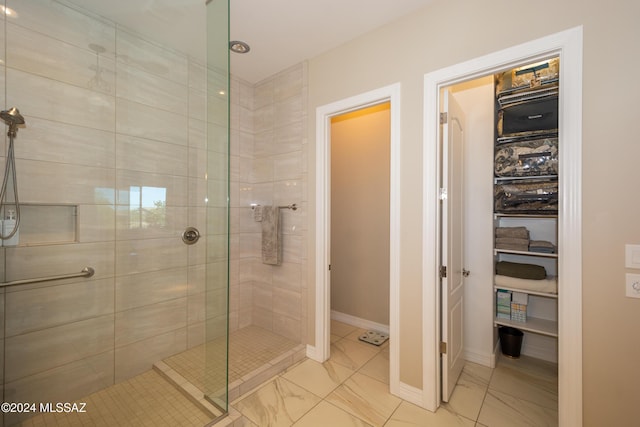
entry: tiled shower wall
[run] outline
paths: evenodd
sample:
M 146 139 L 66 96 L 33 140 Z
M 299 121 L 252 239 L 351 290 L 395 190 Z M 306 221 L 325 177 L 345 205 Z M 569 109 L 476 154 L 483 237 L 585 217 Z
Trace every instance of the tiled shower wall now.
M 232 79 L 231 98 L 232 230 L 239 233 L 232 236 L 232 280 L 230 314 L 231 328 L 241 328 L 248 325 L 257 325 L 301 343 L 306 343 L 307 259 L 306 253 L 307 182 L 306 155 L 308 145 L 306 139 L 307 116 L 306 112 L 307 82 L 306 63 L 301 63 L 277 74 L 255 85 L 251 85 L 238 79 Z M 276 266 L 263 264 L 261 260 L 261 223 L 254 221 L 251 204 L 270 205 L 288 205 L 296 203 L 299 207 L 297 211 L 281 209 L 282 241 L 282 265 Z
M 6 260 L 6 281 L 76 272 L 87 266 L 95 267 L 96 275 L 90 279 L 75 279 L 5 288 L 0 295 L 5 321 L 0 330 L 4 332 L 4 401 L 27 402 L 68 401 L 150 369 L 152 362 L 204 342 L 205 243 L 187 247 L 179 236 L 189 224 L 205 230 L 206 160 L 215 156 L 206 152 L 206 73 L 202 62 L 150 42 L 107 21 L 52 1 L 24 0 L 6 2 L 19 13 L 17 18 L 3 15 L 0 46 L 3 61 L 0 68 L 2 108 L 18 107 L 28 123 L 19 130 L 15 143 L 20 197 L 25 212 L 52 205 L 71 208 L 74 239 L 56 241 L 61 227 L 46 213 L 39 218 L 42 234 L 34 237 L 26 222 L 21 229 L 23 245 L 3 249 Z M 159 202 L 142 221 L 136 212 L 140 192 Z M 104 85 L 92 85 L 98 59 L 91 45 L 105 48 L 98 58 Z

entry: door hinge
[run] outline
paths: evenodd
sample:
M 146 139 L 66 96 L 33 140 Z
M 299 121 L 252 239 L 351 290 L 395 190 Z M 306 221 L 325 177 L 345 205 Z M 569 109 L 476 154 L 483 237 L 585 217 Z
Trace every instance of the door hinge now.
M 448 116 L 446 112 L 441 112 L 439 116 L 439 121 L 441 125 L 444 124 L 446 124 L 448 120 Z
M 446 278 L 447 276 L 447 267 L 445 266 L 441 266 L 440 269 L 440 278 Z
M 440 200 L 446 200 L 447 198 L 447 189 L 445 188 L 439 188 L 439 194 L 438 196 Z
M 447 343 L 445 342 L 440 342 L 440 353 L 442 354 L 446 354 L 447 352 Z
M 328 265 L 328 270 L 331 271 L 331 264 Z

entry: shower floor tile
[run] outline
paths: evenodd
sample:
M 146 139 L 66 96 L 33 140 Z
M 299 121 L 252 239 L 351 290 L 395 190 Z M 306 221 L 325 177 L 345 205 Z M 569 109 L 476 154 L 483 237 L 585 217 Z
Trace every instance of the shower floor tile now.
M 87 396 L 77 401 L 86 403 L 86 413 L 51 413 L 41 414 L 24 421 L 19 425 L 24 427 L 55 426 L 97 426 L 101 427 L 124 426 L 203 426 L 212 420 L 212 416 L 201 410 L 155 371 L 149 370 L 137 376 Z
M 229 358 L 228 362 L 229 376 L 229 385 L 246 378 L 253 372 L 271 364 L 280 356 L 299 348 L 300 344 L 282 336 L 256 326 L 250 326 L 230 333 L 229 340 Z M 224 372 L 226 357 L 226 340 L 220 338 L 165 359 L 165 363 L 202 391 L 206 391 L 205 382 L 210 390 L 216 390 L 224 387 L 226 378 Z M 203 381 L 206 363 L 209 374 Z M 213 365 L 220 365 L 216 370 Z
M 223 400 L 226 383 L 227 353 L 227 340 L 223 338 L 194 348 L 163 360 L 165 367 L 158 366 L 126 381 L 114 385 L 77 400 L 76 403 L 86 403 L 86 413 L 55 413 L 39 414 L 22 422 L 19 426 L 29 427 L 52 426 L 96 426 L 100 427 L 123 426 L 204 426 L 220 414 L 205 411 L 196 398 L 205 394 L 205 383 L 210 391 L 208 395 L 215 399 L 217 390 L 222 390 L 219 397 Z M 303 359 L 305 346 L 259 327 L 251 326 L 231 333 L 229 337 L 229 399 L 233 399 L 283 371 L 288 367 Z M 174 370 L 182 381 L 171 381 L 166 374 L 167 369 Z M 204 379 L 205 365 L 209 374 Z M 228 417 L 227 422 L 232 422 L 234 417 Z M 193 398 L 186 396 L 187 391 Z

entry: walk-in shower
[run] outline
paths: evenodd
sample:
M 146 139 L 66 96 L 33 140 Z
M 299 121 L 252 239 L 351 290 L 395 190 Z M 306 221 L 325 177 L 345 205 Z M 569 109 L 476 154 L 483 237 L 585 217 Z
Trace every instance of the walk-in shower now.
M 175 5 L 143 0 L 11 0 L 12 13 L 0 13 L 0 118 L 5 124 L 7 137 L 0 139 L 0 158 L 5 165 L 0 211 L 0 220 L 12 227 L 0 232 L 0 381 L 2 400 L 32 410 L 0 412 L 0 426 L 44 424 L 141 425 L 203 425 L 227 412 L 228 298 L 229 264 L 229 133 L 228 0 L 182 1 L 177 14 Z M 199 364 L 188 372 L 199 388 L 190 387 L 191 394 L 177 390 L 185 382 L 162 366 L 162 361 L 193 349 Z M 86 403 L 86 413 L 45 413 L 59 403 Z M 200 230 L 200 239 L 192 245 L 185 245 L 180 234 L 190 227 Z
M 8 127 L 9 146 L 6 158 L 5 171 L 0 192 L 0 213 L 5 219 L 4 225 L 0 229 L 0 240 L 5 241 L 11 241 L 18 231 L 20 223 L 20 208 L 15 160 L 14 139 L 17 135 L 18 125 L 25 125 L 25 120 L 17 108 L 13 107 L 8 110 L 4 110 L 0 112 L 0 117 L 5 122 Z M 13 185 L 13 203 L 14 209 L 6 209 L 7 204 L 7 187 L 10 178 Z

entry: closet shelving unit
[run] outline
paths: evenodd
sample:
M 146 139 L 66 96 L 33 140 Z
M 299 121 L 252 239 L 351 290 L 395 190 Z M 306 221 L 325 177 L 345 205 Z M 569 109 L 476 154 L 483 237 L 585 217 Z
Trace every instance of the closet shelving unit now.
M 553 292 L 500 285 L 494 283 L 494 327 L 506 326 L 516 328 L 523 331 L 558 338 L 557 310 L 558 292 Z M 558 219 L 557 210 L 547 210 L 543 207 L 538 213 L 534 210 L 507 212 L 496 208 L 494 212 L 494 230 L 498 227 L 512 227 L 525 226 L 529 231 L 531 240 L 541 240 L 549 242 L 556 246 L 555 253 L 538 252 L 526 250 L 498 249 L 494 243 L 494 264 L 500 261 L 506 261 L 544 266 L 548 277 L 553 279 L 557 274 L 558 259 L 557 240 Z M 516 98 L 528 92 L 542 93 L 557 90 L 559 83 L 557 75 L 553 73 L 559 67 L 559 60 L 555 58 L 546 63 L 539 63 L 509 71 L 501 76 L 495 75 L 496 149 L 506 143 L 549 137 L 557 138 L 557 128 L 544 131 L 536 130 L 529 133 L 525 130 L 512 137 L 501 135 L 501 122 L 500 111 L 502 107 L 498 98 L 506 95 Z M 507 291 L 525 293 L 528 297 L 526 322 L 499 317 L 496 300 L 498 291 Z M 527 176 L 500 176 L 496 175 L 493 182 L 496 187 L 504 183 L 516 184 L 521 183 L 551 182 L 560 179 L 559 175 L 543 175 L 527 174 Z M 498 80 L 506 75 L 517 76 L 521 69 L 526 73 L 527 69 L 532 70 L 536 82 L 529 86 L 510 87 L 505 89 Z M 550 67 L 553 69 L 542 71 L 547 74 L 540 80 L 535 71 Z M 540 100 L 534 95 L 533 102 Z M 517 101 L 525 104 L 527 100 Z
M 554 337 L 558 336 L 558 325 L 556 320 L 535 316 L 538 314 L 533 307 L 542 304 L 555 306 L 553 311 L 557 312 L 557 305 L 558 293 L 539 291 L 499 285 L 494 285 L 494 291 L 503 290 L 528 294 L 529 299 L 532 309 L 527 311 L 527 318 L 525 323 L 496 317 L 494 321 L 494 326 L 510 326 L 525 331 Z M 549 234 L 556 235 L 557 225 L 557 215 L 521 215 L 495 214 L 494 219 L 496 226 L 510 226 L 523 225 L 529 229 L 533 237 L 551 241 L 556 245 L 557 239 L 550 240 Z M 521 262 L 539 265 L 543 265 L 552 278 L 557 274 L 557 265 L 558 253 L 541 253 L 537 252 L 500 249 L 494 249 L 494 261 L 506 261 Z M 546 228 L 546 233 L 540 234 L 540 228 Z M 549 310 L 544 310 L 544 316 L 549 317 Z M 535 301 L 539 298 L 546 300 L 546 304 L 541 301 Z

